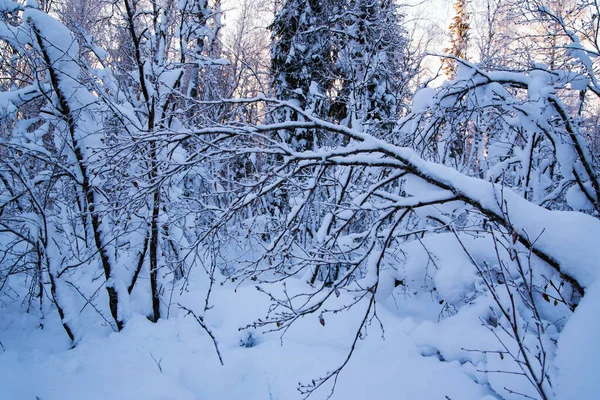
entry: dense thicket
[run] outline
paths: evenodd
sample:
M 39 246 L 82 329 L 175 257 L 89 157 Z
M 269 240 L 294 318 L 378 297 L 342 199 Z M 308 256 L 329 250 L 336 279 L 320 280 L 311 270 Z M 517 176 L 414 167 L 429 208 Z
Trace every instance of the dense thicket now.
M 433 88 L 430 81 L 416 88 L 421 66 L 402 14 L 392 0 L 287 0 L 271 23 L 271 66 L 268 80 L 240 57 L 234 66 L 222 58 L 221 3 L 202 0 L 126 0 L 104 3 L 70 0 L 39 6 L 5 0 L 0 5 L 0 296 L 20 300 L 28 312 L 36 308 L 39 317 L 56 312 L 73 344 L 102 323 L 121 331 L 133 314 L 142 313 L 153 321 L 169 316 L 176 290 L 185 291 L 192 271 L 202 270 L 210 288 L 217 279 L 256 281 L 273 302 L 267 317 L 253 325 L 281 332 L 303 316 L 315 314 L 323 326 L 328 316 L 359 305 L 364 313 L 352 335 L 351 353 L 377 315 L 377 304 L 397 287 L 418 299 L 421 294 L 442 306 L 441 319 L 480 303 L 475 314 L 501 343 L 497 372 L 509 372 L 528 384 L 521 394 L 535 398 L 554 398 L 556 371 L 551 367 L 562 329 L 595 282 L 600 209 L 597 57 L 600 53 L 596 2 L 577 3 L 569 11 L 537 0 L 518 0 L 487 7 L 488 32 L 479 36 L 480 57 L 467 57 L 465 14 L 456 16 L 450 79 Z M 348 360 L 300 389 L 308 394 L 338 377 Z M 497 35 L 507 18 L 524 28 L 518 39 Z M 97 9 L 76 18 L 67 12 L 76 4 Z M 515 396 L 515 390 L 481 381 L 501 396 Z M 531 54 L 521 43 L 557 51 Z M 292 279 L 302 282 L 289 291 L 279 283 Z M 252 256 L 237 257 L 243 248 L 253 248 Z M 240 89 L 241 76 L 247 77 L 249 90 Z M 471 360 L 465 350 L 460 363 Z

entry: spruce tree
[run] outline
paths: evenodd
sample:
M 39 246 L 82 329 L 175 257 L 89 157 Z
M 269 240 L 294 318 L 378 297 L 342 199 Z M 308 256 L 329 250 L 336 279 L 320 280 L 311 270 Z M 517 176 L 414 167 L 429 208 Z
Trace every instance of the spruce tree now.
M 325 100 L 326 94 L 333 86 L 335 79 L 333 72 L 335 68 L 335 54 L 332 47 L 332 37 L 330 29 L 331 18 L 337 11 L 333 0 L 326 1 L 310 0 L 287 0 L 270 27 L 272 34 L 271 65 L 274 95 L 279 99 L 292 101 L 300 108 L 320 117 L 326 117 L 328 113 Z M 314 142 L 314 132 L 302 131 L 300 132 L 288 132 L 290 143 L 299 150 L 312 149 Z M 297 120 L 300 116 L 289 113 L 278 117 L 283 120 Z
M 398 106 L 403 99 L 407 81 L 414 75 L 414 71 L 406 71 L 408 48 L 407 34 L 401 25 L 402 16 L 393 0 L 358 0 L 340 1 L 288 0 L 283 6 L 271 27 L 273 41 L 272 50 L 272 61 L 273 87 L 275 96 L 281 99 L 294 101 L 299 107 L 317 116 L 357 128 L 380 134 L 389 133 L 399 113 Z M 309 132 L 295 132 L 290 139 L 297 149 L 313 148 L 314 135 Z M 297 116 L 288 114 L 279 117 L 283 120 L 297 120 Z
M 394 121 L 398 115 L 398 105 L 402 97 L 402 89 L 405 85 L 407 77 L 412 76 L 411 71 L 402 71 L 408 49 L 406 34 L 401 25 L 402 19 L 394 2 L 390 0 L 353 0 L 348 2 L 343 21 L 343 32 L 339 40 L 340 54 L 337 64 L 343 81 L 341 93 L 337 101 L 343 104 L 338 110 L 337 119 L 345 124 L 380 135 L 390 131 Z

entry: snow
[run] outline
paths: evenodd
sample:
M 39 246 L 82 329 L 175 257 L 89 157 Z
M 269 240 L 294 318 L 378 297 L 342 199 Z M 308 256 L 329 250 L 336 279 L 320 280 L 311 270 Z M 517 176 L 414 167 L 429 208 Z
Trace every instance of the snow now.
M 242 286 L 235 292 L 229 287 L 220 287 L 213 292 L 212 302 L 214 308 L 205 313 L 206 320 L 216 334 L 225 364 L 220 366 L 211 342 L 193 318 L 178 310 L 172 310 L 173 318 L 153 324 L 140 315 L 133 317 L 122 332 L 86 336 L 71 350 L 64 334 L 54 321 L 46 321 L 47 328 L 39 330 L 37 317 L 19 312 L 14 304 L 3 310 L 4 317 L 0 323 L 0 337 L 5 350 L 0 353 L 0 398 L 13 399 L 99 399 L 284 399 L 289 400 L 303 398 L 295 388 L 299 380 L 305 383 L 338 365 L 344 358 L 349 345 L 346 333 L 356 329 L 356 311 L 327 316 L 327 325 L 321 326 L 315 317 L 302 320 L 283 337 L 283 346 L 278 334 L 264 335 L 256 331 L 251 332 L 253 340 L 246 348 L 248 333 L 237 329 L 263 315 L 268 305 L 267 299 L 251 286 Z M 357 351 L 347 368 L 341 374 L 333 399 L 443 399 L 447 396 L 453 399 L 480 400 L 490 392 L 470 379 L 457 364 L 441 362 L 435 358 L 422 356 L 419 348 L 402 328 L 402 320 L 384 307 L 377 312 L 385 327 L 385 341 L 376 325 L 371 325 L 367 338 L 359 342 Z M 185 293 L 180 301 L 197 310 L 204 300 L 205 291 Z M 324 399 L 330 391 L 323 389 L 314 397 Z
M 593 211 L 593 205 L 578 185 L 572 185 L 568 190 L 566 194 L 566 199 L 569 205 L 575 210 L 580 210 Z M 585 185 L 587 190 L 591 190 L 591 185 Z
M 420 90 L 414 95 L 413 99 L 412 110 L 416 112 L 424 111 L 430 107 L 435 104 L 434 99 L 436 94 L 436 90 L 432 88 L 425 88 Z
M 22 9 L 22 5 L 16 2 L 9 0 L 0 0 L 0 9 L 1 11 L 11 13 L 16 11 Z
M 414 166 L 422 174 L 438 182 L 453 188 L 454 194 L 463 194 L 475 203 L 499 216 L 507 214 L 514 228 L 519 234 L 529 237 L 531 241 L 536 240 L 534 247 L 546 252 L 559 263 L 563 272 L 574 278 L 585 288 L 597 279 L 598 269 L 596 260 L 600 259 L 600 249 L 595 244 L 600 234 L 600 221 L 588 215 L 576 212 L 551 211 L 538 206 L 524 199 L 510 189 L 474 178 L 466 176 L 451 168 L 422 160 L 411 151 L 407 149 L 396 148 L 391 150 Z
M 588 399 L 600 399 L 600 381 L 598 377 L 600 373 L 600 347 L 597 342 L 600 337 L 600 320 L 598 308 L 600 301 L 600 282 L 596 282 L 593 286 L 588 288 L 585 295 L 574 314 L 567 323 L 559 339 L 556 360 L 556 364 L 559 371 L 557 386 L 557 399 L 571 400 Z
M 413 99 L 412 134 L 419 133 L 420 118 L 453 106 L 465 91 L 474 91 L 484 107 L 495 107 L 511 116 L 502 121 L 511 128 L 499 145 L 491 145 L 485 174 L 490 180 L 470 177 L 453 168 L 427 161 L 425 152 L 397 146 L 365 133 L 359 116 L 353 116 L 353 129 L 319 120 L 300 110 L 301 101 L 280 102 L 265 98 L 232 100 L 229 104 L 267 101 L 302 115 L 297 121 L 246 125 L 233 121 L 228 125 L 182 129 L 183 120 L 143 136 L 173 141 L 157 152 L 192 179 L 203 174 L 183 164 L 193 164 L 194 134 L 269 138 L 255 148 L 245 143 L 242 154 L 264 152 L 281 162 L 301 167 L 328 163 L 360 170 L 361 178 L 334 175 L 335 189 L 319 200 L 322 181 L 315 177 L 291 182 L 287 215 L 254 215 L 251 209 L 239 219 L 213 205 L 196 211 L 181 203 L 185 190 L 170 183 L 179 177 L 166 176 L 159 220 L 162 235 L 160 247 L 162 318 L 155 325 L 146 318 L 151 304 L 147 269 L 143 269 L 131 296 L 126 291 L 146 236 L 149 203 L 134 206 L 126 223 L 115 222 L 121 215 L 112 215 L 113 200 L 126 208 L 145 196 L 134 192 L 137 182 L 117 182 L 131 191 L 122 198 L 102 189 L 127 174 L 106 182 L 101 169 L 122 167 L 98 162 L 109 154 L 103 141 L 105 108 L 126 121 L 118 129 L 145 130 L 144 116 L 113 78 L 111 68 L 94 71 L 99 87 L 83 79 L 78 42 L 68 28 L 38 9 L 37 1 L 27 0 L 26 7 L 7 0 L 0 0 L 0 13 L 22 11 L 22 22 L 0 23 L 0 37 L 22 51 L 26 45 L 47 57 L 57 81 L 33 83 L 31 87 L 0 93 L 0 117 L 8 120 L 20 170 L 5 162 L 10 180 L 21 178 L 24 193 L 0 195 L 6 201 L 37 196 L 31 186 L 47 184 L 48 210 L 19 210 L 17 222 L 0 231 L 3 257 L 22 257 L 26 272 L 2 270 L 0 297 L 0 399 L 299 399 L 298 382 L 306 384 L 343 364 L 352 349 L 352 357 L 340 374 L 332 399 L 512 399 L 539 396 L 525 376 L 518 358 L 524 353 L 510 333 L 512 327 L 532 358 L 544 344 L 549 376 L 545 383 L 550 398 L 582 400 L 600 398 L 599 302 L 600 220 L 582 212 L 550 211 L 538 205 L 549 190 L 563 197 L 571 208 L 592 213 L 594 208 L 580 188 L 592 192 L 593 172 L 586 176 L 582 161 L 592 156 L 582 135 L 557 128 L 553 122 L 561 110 L 553 80 L 564 76 L 565 88 L 580 90 L 597 83 L 593 77 L 549 73 L 547 65 L 537 64 L 529 75 L 512 72 L 484 73 L 466 63 L 460 64 L 458 84 L 420 90 Z M 114 268 L 105 282 L 96 251 L 82 234 L 81 210 L 72 206 L 73 189 L 86 171 L 90 174 L 92 202 L 104 219 L 97 232 Z M 241 194 L 232 207 L 253 206 L 285 180 L 285 168 L 280 167 L 274 177 L 266 174 L 239 190 L 217 171 L 204 196 Z M 344 135 L 348 145 L 295 153 L 271 133 L 279 129 L 318 130 Z M 158 80 L 149 92 L 168 98 L 183 72 L 183 68 L 162 64 L 166 42 L 152 43 L 153 37 L 142 45 L 161 49 L 156 61 L 144 60 L 144 72 Z M 235 274 L 262 255 L 266 247 L 271 259 L 294 260 L 284 266 L 299 276 L 285 276 L 258 262 L 249 274 L 266 269 L 267 273 L 241 282 L 217 274 L 214 285 L 204 268 Z M 65 121 L 53 118 L 58 113 L 75 114 L 75 123 L 62 147 L 81 150 L 72 167 L 38 143 L 50 131 L 58 142 Z M 219 254 L 212 259 L 190 231 L 205 229 L 197 216 L 207 211 L 226 222 L 228 240 L 211 231 Z M 358 270 L 344 270 L 336 282 L 307 282 L 330 253 L 343 262 L 365 259 Z M 31 268 L 39 254 L 57 285 L 40 299 L 31 298 L 33 307 L 25 310 L 37 277 Z M 495 183 L 513 163 L 532 170 L 533 188 L 513 186 L 513 190 Z M 20 108 L 43 91 L 49 93 L 43 116 L 27 121 L 18 121 Z M 535 166 L 533 141 L 540 130 L 556 142 L 551 158 Z M 125 320 L 124 331 L 115 333 L 107 308 L 106 285 L 119 289 L 118 320 Z M 394 232 L 385 220 L 375 228 L 368 223 L 378 219 L 384 210 L 406 210 L 407 220 Z M 566 48 L 591 75 L 593 61 L 572 32 L 565 32 L 574 42 Z M 293 89 L 298 94 L 307 94 L 313 112 L 318 98 L 329 96 L 314 80 L 308 88 Z M 175 281 L 168 267 L 180 261 L 196 267 L 186 281 Z M 65 179 L 46 169 L 42 158 L 28 159 L 31 149 L 65 171 Z M 586 292 L 574 312 L 569 308 L 581 299 L 562 277 L 574 278 Z M 290 62 L 311 49 L 308 43 L 295 43 L 289 55 Z M 516 141 L 511 129 L 523 129 L 523 144 L 498 164 Z M 165 245 L 167 234 L 185 254 L 178 261 Z M 560 183 L 542 174 L 557 160 Z M 510 276 L 517 267 L 514 257 L 536 273 Z M 280 315 L 296 321 L 280 331 L 272 321 Z M 509 81 L 528 95 L 514 96 L 502 86 Z M 7 242 L 24 234 L 21 247 L 6 252 Z M 328 398 L 333 381 L 328 381 L 313 398 Z M 214 149 L 216 156 L 235 151 L 225 142 Z M 60 323 L 68 324 L 76 340 L 68 341 Z M 497 224 L 498 240 L 489 233 L 487 219 Z M 297 231 L 304 231 L 306 245 L 292 242 Z M 551 262 L 530 255 L 519 239 Z M 31 166 L 44 165 L 29 176 L 20 172 Z M 126 166 L 135 177 L 138 160 Z M 202 317 L 201 324 L 179 304 Z M 281 242 L 293 250 L 280 255 Z M 61 322 L 56 306 L 63 305 L 64 317 Z M 310 265 L 299 272 L 296 260 Z M 376 90 L 377 97 L 385 95 L 382 84 Z M 436 133 L 431 123 L 424 136 Z M 533 201 L 522 194 L 531 188 Z M 42 245 L 37 254 L 28 248 Z M 79 265 L 62 274 L 71 263 Z
M 414 283 L 408 286 L 415 286 L 424 280 L 426 274 L 430 276 L 441 299 L 451 303 L 460 303 L 471 293 L 475 290 L 475 286 L 477 279 L 477 272 L 455 236 L 451 233 L 445 233 L 410 242 L 402 247 L 403 252 L 407 255 L 404 265 L 399 268 L 398 275 L 403 279 Z M 479 255 L 492 250 L 490 240 L 478 239 L 466 236 L 461 238 L 471 252 L 477 251 L 476 259 L 480 260 Z

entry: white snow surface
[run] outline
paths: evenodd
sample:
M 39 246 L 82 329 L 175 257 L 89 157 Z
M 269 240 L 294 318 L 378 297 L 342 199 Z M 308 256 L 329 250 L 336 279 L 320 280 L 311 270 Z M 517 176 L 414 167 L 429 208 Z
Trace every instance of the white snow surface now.
M 241 286 L 235 291 L 226 285 L 215 288 L 211 302 L 215 306 L 203 315 L 205 288 L 186 293 L 177 300 L 202 315 L 217 337 L 225 366 L 220 365 L 212 343 L 194 319 L 175 306 L 171 310 L 171 318 L 154 324 L 141 315 L 134 316 L 120 334 L 108 330 L 87 334 L 72 350 L 54 312 L 45 319 L 41 330 L 38 316 L 23 313 L 18 304 L 4 305 L 0 322 L 0 399 L 184 399 L 274 399 L 285 400 L 303 398 L 297 390 L 297 382 L 307 383 L 342 363 L 351 344 L 351 335 L 357 328 L 360 306 L 349 312 L 326 316 L 326 326 L 321 326 L 316 315 L 301 320 L 288 331 L 281 342 L 279 334 L 263 334 L 252 329 L 241 331 L 237 329 L 265 315 L 268 305 L 267 298 L 250 285 Z M 406 328 L 415 324 L 411 317 L 400 313 L 402 301 L 399 296 L 396 302 L 383 303 L 377 312 L 385 328 L 385 341 L 377 324 L 371 325 L 365 340 L 359 340 L 355 354 L 340 376 L 332 399 L 435 399 L 492 400 L 491 391 L 474 382 L 468 371 L 458 362 L 441 362 L 435 357 L 428 357 Z M 326 398 L 330 390 L 329 386 L 314 394 L 316 399 Z M 436 327 L 422 326 L 422 330 L 434 335 Z
M 0 304 L 0 399 L 199 399 L 290 400 L 304 398 L 297 390 L 299 381 L 305 384 L 340 365 L 346 357 L 365 308 L 359 304 L 347 312 L 325 315 L 325 326 L 321 325 L 317 314 L 299 320 L 281 339 L 280 333 L 266 333 L 258 328 L 240 329 L 265 316 L 269 305 L 268 297 L 256 290 L 253 282 L 236 287 L 229 283 L 213 287 L 209 310 L 204 312 L 207 277 L 197 272 L 190 277 L 189 290 L 180 295 L 176 287 L 169 318 L 154 324 L 138 313 L 133 315 L 121 333 L 112 332 L 108 327 L 88 331 L 72 350 L 55 311 L 47 312 L 45 319 L 41 320 L 33 308 L 29 314 L 24 313 L 19 302 Z M 511 361 L 506 357 L 501 360 L 495 352 L 502 346 L 480 320 L 492 304 L 490 297 L 483 297 L 465 304 L 455 313 L 448 313 L 435 296 L 425 292 L 418 293 L 401 284 L 378 297 L 377 314 L 384 327 L 383 333 L 376 321 L 368 327 L 368 336 L 358 342 L 354 355 L 340 375 L 332 400 L 377 399 L 384 400 L 445 399 L 484 400 L 522 398 L 503 391 L 506 386 L 534 395 L 524 378 L 506 374 L 483 374 L 487 370 L 510 370 Z M 597 305 L 600 300 L 600 284 L 589 286 L 585 296 L 560 336 L 557 359 L 557 390 L 555 399 L 592 400 L 600 398 L 600 385 L 595 377 L 600 368 L 597 338 L 600 333 Z M 423 275 L 424 265 L 434 259 L 440 268 L 430 267 L 429 271 L 441 297 L 460 303 L 478 284 L 467 259 L 460 252 L 450 233 L 424 243 L 432 253 L 429 257 L 416 241 L 404 249 L 412 255 L 395 276 L 413 284 Z M 217 339 L 224 363 L 221 367 L 210 338 L 193 318 L 177 307 L 179 302 L 203 317 Z M 487 253 L 487 240 L 463 238 L 477 261 Z M 287 281 L 287 291 L 307 290 L 301 280 Z M 324 399 L 330 394 L 331 385 L 326 385 L 311 398 Z M 350 294 L 343 292 L 334 302 L 348 302 Z
M 596 282 L 593 286 L 588 288 L 585 295 L 574 314 L 565 327 L 558 343 L 556 363 L 559 369 L 557 395 L 557 399 L 569 400 L 590 399 L 600 399 L 600 347 L 598 343 L 600 336 L 600 312 L 598 308 L 600 304 L 600 282 Z

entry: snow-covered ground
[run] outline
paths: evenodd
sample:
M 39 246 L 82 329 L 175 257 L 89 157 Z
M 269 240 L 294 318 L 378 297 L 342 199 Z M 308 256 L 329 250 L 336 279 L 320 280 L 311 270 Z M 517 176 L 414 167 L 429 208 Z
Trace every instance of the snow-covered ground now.
M 341 364 L 348 353 L 362 310 L 360 304 L 349 312 L 328 315 L 324 327 L 314 315 L 301 320 L 282 337 L 279 333 L 263 334 L 252 329 L 239 331 L 243 327 L 264 316 L 269 304 L 266 297 L 249 284 L 235 288 L 226 284 L 214 288 L 211 300 L 212 308 L 204 314 L 206 322 L 217 338 L 224 362 L 221 366 L 211 340 L 192 316 L 175 306 L 170 309 L 171 317 L 154 324 L 141 315 L 132 318 L 120 334 L 109 330 L 90 332 L 72 349 L 55 313 L 47 316 L 42 330 L 36 313 L 24 314 L 17 303 L 4 305 L 0 321 L 0 399 L 230 399 L 283 400 L 303 398 L 297 389 L 299 382 L 306 383 Z M 384 335 L 376 321 L 368 328 L 368 336 L 359 342 L 353 357 L 339 377 L 333 399 L 416 399 L 489 400 L 500 397 L 490 389 L 506 385 L 526 387 L 524 380 L 502 374 L 485 374 L 481 371 L 495 368 L 494 361 L 499 356 L 467 351 L 471 349 L 490 349 L 499 345 L 476 317 L 487 305 L 482 300 L 464 308 L 449 318 L 439 318 L 443 307 L 432 299 L 416 298 L 399 287 L 378 305 L 377 313 L 384 327 Z M 588 339 L 589 351 L 595 351 L 594 336 L 598 334 L 597 313 L 591 296 L 581 304 L 581 323 L 564 332 L 569 342 L 561 356 L 569 370 L 563 375 L 580 389 L 575 398 L 570 395 L 573 385 L 568 382 L 559 399 L 597 399 L 600 391 L 593 376 L 598 373 L 598 358 L 579 352 L 578 338 Z M 205 288 L 199 286 L 175 300 L 201 314 L 204 304 Z M 330 385 L 313 394 L 314 398 L 326 398 L 330 391 Z M 582 335 L 581 326 L 590 326 L 589 317 L 597 327 Z M 583 371 L 572 363 L 583 363 Z
M 40 11 L 33 0 L 24 8 L 17 2 L 0 0 L 0 40 L 34 65 L 38 79 L 28 87 L 0 93 L 0 110 L 14 134 L 3 153 L 14 158 L 5 162 L 16 186 L 3 177 L 0 212 L 16 203 L 0 239 L 2 270 L 0 289 L 0 399 L 297 399 L 306 395 L 299 390 L 344 365 L 343 371 L 313 393 L 314 398 L 483 400 L 532 398 L 578 400 L 600 400 L 600 282 L 598 278 L 600 222 L 589 214 L 543 209 L 540 204 L 558 201 L 557 209 L 598 210 L 598 164 L 587 150 L 586 132 L 577 130 L 560 98 L 567 79 L 571 90 L 600 92 L 591 55 L 565 25 L 572 62 L 586 72 L 575 78 L 537 63 L 530 73 L 484 71 L 463 61 L 455 80 L 437 89 L 425 88 L 413 100 L 413 112 L 399 125 L 406 138 L 427 133 L 409 147 L 400 147 L 364 132 L 357 121 L 353 129 L 317 119 L 293 102 L 269 102 L 303 116 L 296 121 L 241 126 L 236 119 L 214 131 L 210 126 L 199 131 L 243 139 L 215 152 L 215 172 L 237 148 L 245 154 L 280 156 L 293 172 L 284 188 L 281 168 L 258 177 L 254 186 L 242 181 L 245 193 L 230 208 L 240 210 L 281 187 L 292 211 L 278 216 L 281 236 L 256 246 L 271 253 L 254 266 L 282 256 L 290 277 L 278 270 L 276 281 L 286 276 L 285 292 L 277 281 L 262 290 L 277 293 L 288 320 L 307 313 L 290 327 L 274 332 L 249 326 L 275 309 L 253 280 L 273 278 L 270 266 L 239 285 L 220 276 L 205 307 L 208 277 L 201 274 L 202 254 L 181 232 L 196 229 L 199 216 L 222 209 L 202 197 L 200 209 L 190 208 L 191 195 L 178 199 L 185 177 L 204 173 L 204 165 L 192 170 L 166 169 L 165 184 L 159 188 L 167 194 L 160 208 L 155 194 L 152 209 L 164 211 L 164 239 L 178 253 L 172 239 L 194 250 L 195 256 L 176 258 L 184 266 L 160 276 L 155 298 L 164 301 L 158 324 L 147 321 L 150 280 L 129 268 L 138 258 L 144 266 L 145 251 L 137 255 L 142 242 L 156 237 L 156 227 L 145 230 L 152 206 L 133 204 L 158 187 L 154 167 L 145 187 L 131 180 L 164 156 L 130 157 L 130 138 L 118 139 L 120 157 L 106 150 L 104 128 L 112 133 L 114 123 L 98 124 L 101 119 L 126 121 L 119 128 L 133 129 L 148 141 L 142 110 L 155 103 L 146 92 L 142 103 L 135 87 L 128 98 L 120 88 L 124 81 L 107 68 L 81 80 L 95 68 L 81 66 L 76 35 L 52 17 Z M 425 124 L 434 126 L 462 120 L 453 112 L 466 92 L 473 92 L 474 113 L 490 108 L 501 112 L 502 127 L 484 135 L 475 178 L 462 173 L 471 169 L 456 155 L 457 168 L 427 161 L 428 133 L 416 122 L 443 113 Z M 157 84 L 152 95 L 180 96 L 181 65 L 139 59 L 139 39 L 133 36 L 140 69 L 126 82 Z M 299 153 L 261 133 L 314 127 L 342 135 L 347 145 Z M 175 165 L 196 164 L 184 151 L 183 137 L 173 136 L 160 145 L 163 127 L 147 120 L 153 140 Z M 257 256 L 243 257 L 223 245 L 215 254 L 214 264 L 227 257 L 224 274 L 253 263 Z M 304 281 L 332 260 L 347 275 L 314 288 Z M 305 207 L 313 200 L 328 208 L 312 243 L 303 240 L 290 247 L 296 235 L 324 215 Z M 253 247 L 251 232 L 260 219 L 259 206 L 237 242 L 238 226 L 227 227 L 229 240 Z M 115 323 L 127 322 L 121 333 L 111 331 L 104 285 L 114 295 L 111 302 Z M 118 210 L 130 201 L 133 208 L 114 220 L 99 222 L 100 210 Z M 295 175 L 319 159 L 324 173 L 309 179 Z M 326 176 L 325 170 L 332 165 L 364 167 L 360 179 L 341 169 Z M 325 181 L 333 192 L 341 182 L 344 194 L 314 196 L 314 190 Z M 63 330 L 53 300 L 65 310 L 63 321 L 76 339 L 74 347 Z M 33 118 L 27 103 L 36 96 L 49 100 Z M 46 149 L 45 134 L 51 132 L 58 148 L 77 150 L 67 154 Z M 48 208 L 38 203 L 36 187 L 47 181 Z M 362 212 L 376 214 L 375 228 L 363 228 Z M 66 186 L 43 165 L 63 171 L 72 181 Z M 43 319 L 29 294 L 43 292 Z M 129 199 L 115 202 L 102 188 L 122 182 L 114 199 Z M 173 258 L 166 252 L 147 256 L 161 265 Z M 217 196 L 238 192 L 218 186 L 219 178 L 211 182 Z M 188 138 L 190 132 L 178 122 L 168 128 Z M 309 93 L 315 98 L 325 96 L 313 81 Z M 421 223 L 401 222 L 410 210 Z M 194 274 L 168 286 L 174 274 Z M 135 35 L 137 25 L 129 12 L 126 21 Z M 435 139 L 442 148 L 452 142 L 450 136 Z M 365 256 L 364 260 L 340 257 L 347 252 Z M 218 212 L 215 218 L 229 222 L 232 214 Z M 94 246 L 89 246 L 85 229 L 93 230 Z M 346 271 L 339 265 L 348 263 L 364 269 Z M 46 282 L 34 291 L 31 278 Z M 131 172 L 110 174 L 124 164 Z M 29 129 L 44 121 L 45 132 Z M 89 206 L 91 223 L 80 215 Z M 171 108 L 171 100 L 163 100 L 162 112 Z M 80 197 L 79 208 L 65 206 Z M 256 148 L 244 141 L 256 136 Z M 78 190 L 61 194 L 72 183 Z M 498 184 L 500 178 L 518 192 Z M 304 41 L 291 47 L 303 51 Z M 540 128 L 549 142 L 540 141 Z M 36 278 L 29 263 L 36 263 Z
M 321 374 L 338 366 L 345 358 L 358 323 L 356 316 L 362 311 L 359 306 L 349 312 L 329 316 L 324 327 L 316 317 L 308 317 L 292 327 L 281 340 L 280 333 L 263 334 L 250 330 L 238 331 L 239 327 L 245 326 L 264 315 L 268 305 L 267 299 L 250 284 L 233 291 L 230 287 L 220 286 L 215 289 L 211 302 L 215 306 L 205 314 L 207 322 L 217 337 L 225 366 L 220 365 L 211 340 L 194 318 L 173 307 L 171 318 L 154 324 L 142 316 L 133 317 L 122 333 L 87 334 L 73 350 L 55 315 L 45 318 L 44 329 L 40 329 L 40 319 L 32 314 L 24 314 L 16 304 L 4 306 L 0 322 L 0 337 L 3 347 L 0 357 L 0 399 L 247 399 L 293 399 L 302 397 L 297 389 L 298 382 L 308 383 Z M 473 381 L 476 371 L 473 365 L 442 361 L 432 346 L 421 346 L 421 334 L 435 336 L 439 325 L 422 319 L 429 314 L 436 320 L 441 306 L 432 301 L 430 310 L 416 309 L 399 291 L 377 309 L 385 330 L 385 340 L 377 323 L 370 326 L 368 338 L 360 341 L 353 357 L 340 376 L 333 399 L 485 399 L 491 391 Z M 204 308 L 204 291 L 187 292 L 179 301 L 200 312 Z M 325 398 L 329 393 L 329 387 L 315 394 L 315 398 Z

